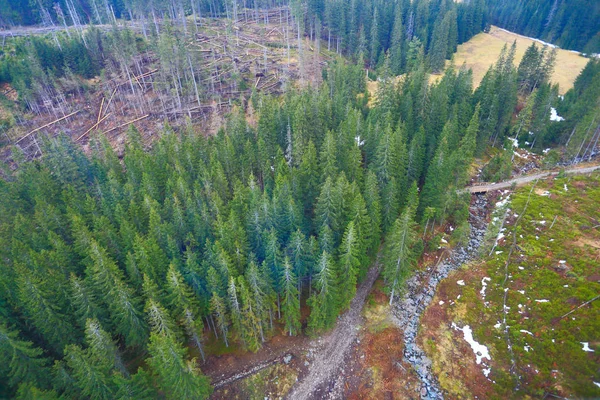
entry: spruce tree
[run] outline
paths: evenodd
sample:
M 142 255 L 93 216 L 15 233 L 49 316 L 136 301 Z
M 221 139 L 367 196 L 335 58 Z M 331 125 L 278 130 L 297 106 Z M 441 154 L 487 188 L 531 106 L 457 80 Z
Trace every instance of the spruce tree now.
M 198 306 L 192 291 L 185 282 L 183 277 L 172 263 L 167 274 L 167 302 L 173 311 L 181 326 L 182 325 L 187 336 L 191 339 L 193 343 L 198 349 L 203 359 L 205 358 L 202 343 L 202 334 L 204 326 L 202 320 L 198 314 Z
M 295 275 L 290 262 L 287 256 L 284 261 L 280 285 L 282 288 L 282 312 L 285 323 L 285 331 L 291 336 L 295 335 L 300 332 L 300 307 L 299 294 L 297 286 L 297 279 Z
M 29 382 L 44 387 L 47 381 L 47 367 L 48 361 L 43 355 L 43 351 L 39 348 L 33 346 L 33 343 L 21 339 L 18 330 L 10 328 L 3 323 L 0 323 L 0 360 L 2 365 L 0 368 L 0 375 L 9 387 L 15 388 L 20 384 Z
M 356 291 L 357 276 L 359 272 L 360 264 L 360 254 L 359 239 L 355 225 L 353 220 L 347 226 L 340 246 L 338 250 L 339 255 L 338 260 L 338 266 L 340 271 L 339 280 L 339 295 L 340 309 L 345 310 L 349 305 Z
M 148 350 L 150 356 L 147 360 L 147 363 L 156 377 L 158 386 L 169 398 L 188 399 L 204 399 L 208 398 L 212 391 L 208 378 L 203 375 L 196 365 L 196 359 L 186 360 L 186 348 L 179 344 L 172 335 L 164 335 L 158 332 L 151 332 Z
M 398 219 L 397 219 L 387 240 L 386 248 L 384 256 L 385 262 L 383 271 L 383 275 L 387 286 L 390 292 L 390 306 L 393 302 L 395 297 L 401 290 L 405 278 L 419 255 L 415 253 L 415 244 L 418 239 L 416 232 L 416 224 L 414 220 L 415 212 L 415 205 L 409 205 L 404 210 Z
M 339 308 L 338 306 L 339 292 L 337 284 L 336 267 L 332 258 L 327 252 L 323 252 L 317 262 L 317 273 L 313 281 L 314 287 L 314 292 L 308 301 L 311 311 L 308 321 L 308 327 L 314 332 L 316 332 L 331 328 L 335 322 Z
M 229 334 L 229 317 L 226 304 L 223 298 L 222 298 L 215 292 L 213 292 L 210 303 L 210 307 L 212 312 L 216 318 L 216 324 L 227 348 L 229 344 L 228 340 Z

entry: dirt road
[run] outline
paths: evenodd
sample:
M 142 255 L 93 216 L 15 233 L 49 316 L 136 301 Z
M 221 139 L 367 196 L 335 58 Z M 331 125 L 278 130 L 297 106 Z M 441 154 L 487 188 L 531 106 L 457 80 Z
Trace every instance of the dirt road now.
M 559 174 L 559 172 L 553 171 L 546 172 L 530 175 L 520 177 L 506 181 L 497 183 L 485 184 L 475 186 L 471 186 L 466 188 L 470 193 L 484 193 L 489 191 L 510 188 L 514 183 L 517 186 L 521 186 L 539 179 L 551 176 L 555 176 Z M 564 171 L 565 174 L 584 174 L 593 172 L 600 169 L 600 165 L 581 168 L 572 168 Z
M 366 278 L 360 285 L 348 311 L 339 318 L 333 331 L 325 337 L 320 340 L 320 346 L 315 350 L 314 361 L 309 367 L 307 374 L 297 382 L 287 397 L 289 400 L 332 399 L 341 397 L 341 386 L 338 382 L 339 372 L 343 367 L 345 358 L 349 353 L 353 344 L 357 339 L 357 335 L 362 322 L 362 311 L 365 300 L 379 274 L 380 263 L 378 258 L 374 265 L 369 271 Z

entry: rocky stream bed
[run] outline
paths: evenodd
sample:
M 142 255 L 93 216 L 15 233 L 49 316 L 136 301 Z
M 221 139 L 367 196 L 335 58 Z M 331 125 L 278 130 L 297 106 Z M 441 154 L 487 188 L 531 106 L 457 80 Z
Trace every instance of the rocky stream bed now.
M 440 262 L 424 271 L 417 273 L 407 280 L 404 296 L 392 307 L 392 320 L 404 331 L 404 360 L 412 365 L 422 383 L 420 395 L 422 399 L 443 399 L 443 393 L 439 386 L 438 382 L 431 369 L 432 363 L 416 342 L 421 316 L 432 300 L 435 294 L 437 285 L 453 271 L 458 269 L 464 264 L 477 258 L 479 249 L 482 244 L 487 225 L 486 220 L 486 209 L 488 202 L 484 194 L 479 194 L 474 196 L 470 209 L 469 221 L 471 229 L 468 241 L 464 246 L 454 249 L 448 257 Z

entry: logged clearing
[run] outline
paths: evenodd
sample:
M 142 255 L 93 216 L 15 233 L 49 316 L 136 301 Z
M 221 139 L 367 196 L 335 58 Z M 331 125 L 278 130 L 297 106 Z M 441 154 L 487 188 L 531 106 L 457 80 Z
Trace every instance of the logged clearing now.
M 497 208 L 490 225 L 499 227 L 489 237 L 496 246 L 484 252 L 484 260 L 461 269 L 440 283 L 435 298 L 421 319 L 420 343 L 433 362 L 433 369 L 449 398 L 498 398 L 521 397 L 598 398 L 600 394 L 600 343 L 597 336 L 600 329 L 600 214 L 597 207 L 600 196 L 600 174 L 595 175 L 552 178 L 519 189 L 514 193 L 503 192 L 497 206 L 505 205 L 508 209 Z
M 516 40 L 517 45 L 516 52 L 516 66 L 520 61 L 527 49 L 535 40 L 492 26 L 489 33 L 479 33 L 467 42 L 458 46 L 458 50 L 454 55 L 454 63 L 458 67 L 464 64 L 473 71 L 474 87 L 478 86 L 483 77 L 491 65 L 496 62 L 504 45 L 510 46 Z M 571 88 L 576 78 L 589 60 L 576 52 L 559 49 L 555 69 L 552 77 L 552 81 L 559 84 L 559 91 L 562 95 Z M 432 75 L 431 80 L 436 81 L 442 75 Z M 536 42 L 540 48 L 542 43 Z

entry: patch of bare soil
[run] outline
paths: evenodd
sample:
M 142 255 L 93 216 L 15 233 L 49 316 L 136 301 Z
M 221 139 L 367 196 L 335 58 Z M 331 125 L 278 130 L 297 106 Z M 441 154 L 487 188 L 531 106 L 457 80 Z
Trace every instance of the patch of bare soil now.
M 349 310 L 340 317 L 333 331 L 321 339 L 316 340 L 308 354 L 312 354 L 312 358 L 307 371 L 300 376 L 298 382 L 287 397 L 291 399 L 313 399 L 342 398 L 346 385 L 345 377 L 348 372 L 354 376 L 354 367 L 351 361 L 355 353 L 354 348 L 360 341 L 358 335 L 363 321 L 362 312 L 363 306 L 374 282 L 379 274 L 379 261 L 369 271 L 366 278 L 359 286 L 355 297 L 351 302 Z
M 383 282 L 379 279 L 374 286 L 372 292 L 368 298 L 364 313 L 366 321 L 360 333 L 360 341 L 354 346 L 350 363 L 346 366 L 345 382 L 344 399 L 399 399 L 418 398 L 420 394 L 420 381 L 412 367 L 404 358 L 403 332 L 389 320 L 389 298 L 382 290 Z
M 262 365 L 266 366 L 281 362 L 286 355 L 291 354 L 293 359 L 299 359 L 310 341 L 308 337 L 304 336 L 289 336 L 277 335 L 263 345 L 263 346 L 257 353 L 247 352 L 236 352 L 229 354 L 218 356 L 209 356 L 206 361 L 201 367 L 204 374 L 210 377 L 214 386 L 219 387 L 229 382 L 234 382 L 236 377 L 242 378 L 250 375 L 256 366 Z

